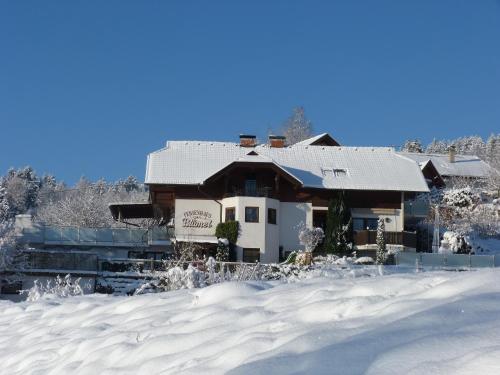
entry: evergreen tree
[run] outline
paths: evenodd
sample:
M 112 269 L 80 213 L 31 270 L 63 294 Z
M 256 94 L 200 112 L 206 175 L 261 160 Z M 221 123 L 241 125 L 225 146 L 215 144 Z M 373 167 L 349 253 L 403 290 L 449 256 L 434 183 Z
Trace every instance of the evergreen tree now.
M 387 255 L 385 239 L 384 237 L 385 227 L 384 219 L 383 218 L 379 218 L 378 222 L 377 231 L 376 242 L 377 246 L 376 259 L 376 264 L 384 264 L 387 258 Z
M 345 195 L 343 191 L 340 191 L 334 198 L 330 200 L 326 220 L 326 229 L 324 247 L 325 251 L 329 253 L 335 253 L 339 254 L 348 252 L 352 247 L 351 238 L 352 230 L 352 220 L 350 210 L 346 205 L 345 200 Z

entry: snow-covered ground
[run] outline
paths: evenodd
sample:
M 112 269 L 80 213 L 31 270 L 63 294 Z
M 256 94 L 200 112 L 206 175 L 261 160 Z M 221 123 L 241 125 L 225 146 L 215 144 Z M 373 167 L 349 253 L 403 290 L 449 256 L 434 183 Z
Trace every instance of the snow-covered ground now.
M 303 374 L 500 374 L 500 269 L 487 269 L 468 272 L 395 273 L 383 276 L 364 277 L 347 272 L 341 277 L 332 275 L 303 280 L 288 284 L 279 282 L 228 282 L 201 289 L 126 297 L 91 295 L 62 299 L 46 298 L 33 303 L 0 301 L 0 374 L 178 374 L 182 373 L 205 374 Z

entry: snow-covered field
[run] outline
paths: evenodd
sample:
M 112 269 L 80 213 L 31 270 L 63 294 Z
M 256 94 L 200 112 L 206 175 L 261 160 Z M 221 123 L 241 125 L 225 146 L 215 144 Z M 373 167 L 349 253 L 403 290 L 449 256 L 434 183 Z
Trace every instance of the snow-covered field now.
M 371 277 L 355 277 L 350 272 L 341 277 L 318 277 L 293 283 L 231 282 L 200 289 L 127 297 L 93 295 L 60 299 L 43 299 L 33 303 L 14 303 L 0 300 L 0 373 L 5 374 L 178 374 L 182 373 L 205 374 L 217 373 L 250 374 L 500 374 L 500 270 L 489 269 L 467 272 L 434 272 L 395 274 Z

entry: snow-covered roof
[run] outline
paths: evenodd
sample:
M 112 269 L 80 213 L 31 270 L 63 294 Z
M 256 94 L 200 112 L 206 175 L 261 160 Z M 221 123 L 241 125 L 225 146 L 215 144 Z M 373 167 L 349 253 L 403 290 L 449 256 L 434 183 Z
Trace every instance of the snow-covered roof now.
M 267 145 L 259 145 L 253 148 L 241 147 L 237 143 L 197 141 L 169 141 L 164 148 L 148 155 L 145 184 L 202 184 L 213 175 L 235 161 L 247 161 L 251 158 L 267 162 L 271 161 L 300 181 L 306 187 L 334 189 L 361 190 L 412 191 L 423 192 L 428 191 L 428 187 L 417 163 L 396 153 L 393 148 L 381 147 L 357 147 L 311 146 L 295 145 L 283 148 L 273 148 Z M 259 157 L 248 155 L 252 151 L 257 153 Z
M 476 156 L 464 155 L 455 155 L 455 161 L 450 163 L 448 154 L 433 154 L 400 152 L 400 154 L 413 160 L 423 167 L 430 159 L 440 175 L 448 177 L 464 177 L 485 178 L 489 176 L 491 172 L 491 167 L 485 162 Z
M 329 139 L 329 140 L 337 145 L 339 145 L 339 143 L 334 139 L 330 135 L 330 134 L 325 132 L 325 133 L 320 134 L 304 140 L 300 142 L 296 143 L 296 145 L 302 145 L 304 146 L 309 145 L 313 145 L 319 141 L 323 139 Z

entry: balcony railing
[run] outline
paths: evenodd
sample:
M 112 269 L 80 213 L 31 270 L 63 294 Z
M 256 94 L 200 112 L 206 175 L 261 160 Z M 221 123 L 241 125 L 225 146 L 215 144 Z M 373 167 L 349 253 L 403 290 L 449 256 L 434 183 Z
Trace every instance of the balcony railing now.
M 133 228 L 97 228 L 63 227 L 39 225 L 34 227 L 22 228 L 19 238 L 20 241 L 26 243 L 39 243 L 49 245 L 67 245 L 90 246 L 113 246 L 117 247 L 140 246 L 167 244 L 174 235 L 174 228 L 155 228 L 151 229 Z
M 246 189 L 234 189 L 225 193 L 225 197 L 247 196 L 252 197 L 263 197 L 274 198 L 276 195 L 274 189 L 271 187 L 259 187 L 255 189 L 244 190 Z
M 384 232 L 384 237 L 386 244 L 402 245 L 406 247 L 416 248 L 416 232 L 408 232 Z M 376 244 L 377 231 L 373 230 L 363 230 L 359 231 L 354 231 L 354 244 L 358 246 Z

